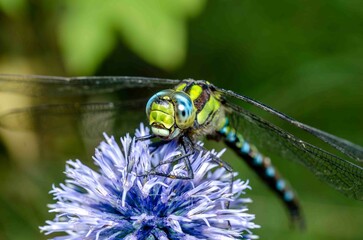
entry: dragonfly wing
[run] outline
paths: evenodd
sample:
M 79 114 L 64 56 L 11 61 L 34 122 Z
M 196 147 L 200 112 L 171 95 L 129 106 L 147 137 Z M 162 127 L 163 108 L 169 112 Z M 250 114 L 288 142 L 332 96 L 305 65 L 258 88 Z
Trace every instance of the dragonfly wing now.
M 75 96 L 99 94 L 100 93 L 115 92 L 121 89 L 139 88 L 146 87 L 150 88 L 154 87 L 163 88 L 169 88 L 179 83 L 179 80 L 140 77 L 114 76 L 72 77 L 39 76 L 35 75 L 8 75 L 0 74 L 0 92 L 13 92 L 29 96 L 49 96 L 53 97 L 58 96 Z
M 281 129 L 242 108 L 241 107 L 227 102 L 226 107 L 232 110 L 231 117 L 231 124 L 238 129 L 248 141 L 256 145 L 257 147 L 269 152 L 278 153 L 285 159 L 289 159 L 294 160 L 302 164 L 312 171 L 316 176 L 336 189 L 340 191 L 347 196 L 359 200 L 363 200 L 363 168 L 326 151 L 301 140 Z
M 175 80 L 135 77 L 80 77 L 70 78 L 43 76 L 0 75 L 0 96 L 4 104 L 1 108 L 6 109 L 0 113 L 0 128 L 3 141 L 9 150 L 9 157 L 16 159 L 28 159 L 31 154 L 22 154 L 26 151 L 14 150 L 21 146 L 30 147 L 35 159 L 42 158 L 70 158 L 90 155 L 103 137 L 102 132 L 118 137 L 127 133 L 139 126 L 140 122 L 145 120 L 145 107 L 148 98 L 160 90 L 171 88 L 180 81 Z
M 245 96 L 234 93 L 233 91 L 222 89 L 216 88 L 221 92 L 227 97 L 232 97 L 253 105 L 265 111 L 277 116 L 282 119 L 299 128 L 304 130 L 322 140 L 335 148 L 341 152 L 349 157 L 358 161 L 363 162 L 363 147 L 362 147 L 347 140 L 338 137 L 307 125 L 300 122 L 272 108 L 262 103 Z
M 120 126 L 128 123 L 137 127 L 134 123 L 145 120 L 145 106 L 149 97 L 161 90 L 174 87 L 180 81 L 176 80 L 139 77 L 107 77 L 103 76 L 97 77 L 76 77 L 70 78 L 49 76 L 15 75 L 0 75 L 0 94 L 8 92 L 14 93 L 21 96 L 28 96 L 29 98 L 24 106 L 13 107 L 9 112 L 0 114 L 0 127 L 7 129 L 18 130 L 32 130 L 43 133 L 61 132 L 71 125 L 82 125 L 82 134 L 86 136 L 93 136 L 98 135 L 104 131 L 109 132 L 110 126 L 115 126 L 115 122 Z M 116 126 L 113 130 L 118 132 Z M 128 130 L 133 129 L 129 126 Z
M 73 129 L 74 126 L 79 126 L 81 132 L 84 137 L 95 138 L 101 138 L 103 132 L 108 132 L 114 134 L 120 134 L 130 130 L 136 128 L 141 121 L 146 119 L 144 110 L 147 99 L 140 99 L 138 100 L 115 102 L 68 103 L 60 104 L 47 104 L 23 108 L 15 109 L 0 116 L 0 127 L 5 129 L 19 131 L 31 131 L 46 134 L 48 133 L 53 134 L 63 133 L 69 128 Z
M 104 133 L 117 139 L 129 133 L 140 126 L 140 122 L 145 121 L 145 115 L 144 111 L 145 105 L 145 101 L 139 101 L 140 104 L 131 101 L 118 103 L 112 102 L 99 103 L 65 104 L 52 104 L 29 107 L 15 110 L 0 116 L 0 126 L 2 139 L 8 151 L 8 157 L 17 161 L 25 159 L 44 160 L 48 159 L 59 160 L 74 158 L 86 159 L 94 153 L 95 149 L 104 139 Z

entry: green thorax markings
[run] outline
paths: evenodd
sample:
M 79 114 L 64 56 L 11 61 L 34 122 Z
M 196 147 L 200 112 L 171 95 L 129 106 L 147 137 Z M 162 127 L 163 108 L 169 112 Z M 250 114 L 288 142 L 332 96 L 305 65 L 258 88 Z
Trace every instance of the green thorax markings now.
M 203 81 L 185 80 L 175 87 L 175 91 L 181 91 L 186 93 L 190 97 L 193 102 L 193 106 L 196 110 L 196 118 L 194 124 L 192 128 L 192 132 L 197 135 L 202 135 L 213 134 L 217 131 L 224 125 L 225 119 L 225 111 L 223 106 L 220 101 L 220 95 L 213 87 L 209 82 Z

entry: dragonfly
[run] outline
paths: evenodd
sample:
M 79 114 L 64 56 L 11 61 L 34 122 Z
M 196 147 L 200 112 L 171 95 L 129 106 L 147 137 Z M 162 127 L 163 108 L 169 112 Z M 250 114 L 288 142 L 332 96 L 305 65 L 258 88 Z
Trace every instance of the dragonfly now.
M 218 87 L 204 80 L 179 80 L 143 77 L 112 76 L 74 77 L 38 76 L 26 75 L 0 75 L 0 92 L 11 92 L 36 98 L 40 104 L 28 107 L 13 109 L 0 115 L 0 127 L 7 129 L 21 129 L 30 127 L 24 123 L 24 119 L 56 116 L 56 118 L 69 114 L 79 117 L 101 115 L 101 124 L 94 124 L 90 131 L 100 128 L 109 121 L 117 117 L 131 125 L 133 121 L 129 120 L 137 113 L 148 119 L 152 132 L 152 137 L 158 137 L 163 140 L 169 140 L 177 138 L 190 143 L 188 147 L 193 148 L 193 144 L 200 136 L 223 142 L 251 167 L 257 174 L 277 195 L 285 205 L 293 221 L 303 222 L 300 204 L 292 189 L 283 178 L 271 161 L 260 149 L 268 149 L 282 157 L 302 164 L 321 180 L 348 197 L 357 200 L 363 200 L 363 169 L 360 165 L 363 160 L 363 147 L 351 142 L 302 123 L 258 101 L 238 93 Z M 343 157 L 339 156 L 331 151 L 321 148 L 299 138 L 242 107 L 246 103 L 273 115 L 319 139 L 337 150 Z M 116 100 L 97 100 L 85 101 L 84 96 L 97 96 L 110 93 L 116 93 L 120 98 Z M 71 101 L 58 103 L 56 99 L 71 99 Z M 55 127 L 51 125 L 47 128 Z

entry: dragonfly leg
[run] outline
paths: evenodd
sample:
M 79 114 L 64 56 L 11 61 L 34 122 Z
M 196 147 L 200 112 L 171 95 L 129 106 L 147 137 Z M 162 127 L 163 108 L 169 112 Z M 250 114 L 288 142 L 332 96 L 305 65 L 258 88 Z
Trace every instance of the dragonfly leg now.
M 145 174 L 140 175 L 138 176 L 142 176 L 155 175 L 162 176 L 174 179 L 182 179 L 189 180 L 194 179 L 194 174 L 192 170 L 191 165 L 189 158 L 189 157 L 195 153 L 193 149 L 192 152 L 188 153 L 187 152 L 185 145 L 183 141 L 181 141 L 181 146 L 182 144 L 185 153 L 178 156 L 175 156 L 169 159 L 163 160 L 165 161 L 160 161 L 158 164 L 154 166 L 152 170 L 145 173 Z M 187 176 L 178 175 L 167 173 L 158 172 L 157 169 L 159 167 L 166 164 L 171 164 L 177 162 L 181 161 L 179 160 L 183 160 L 188 174 Z
M 138 175 L 138 177 L 143 177 L 153 175 L 161 176 L 173 179 L 189 180 L 193 179 L 188 175 L 189 176 L 178 175 L 169 173 L 165 173 L 154 171 L 156 170 L 151 170 L 144 174 Z
M 135 137 L 135 141 L 142 141 L 149 140 L 157 137 L 155 136 L 157 135 L 151 134 L 143 136 Z

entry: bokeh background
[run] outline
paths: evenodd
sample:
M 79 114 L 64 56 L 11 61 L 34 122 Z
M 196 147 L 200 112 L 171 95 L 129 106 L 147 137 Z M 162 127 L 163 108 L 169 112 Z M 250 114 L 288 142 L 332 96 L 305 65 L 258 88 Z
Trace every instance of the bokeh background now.
M 57 75 L 64 76 L 93 75 L 121 75 L 155 77 L 205 79 L 219 86 L 257 99 L 305 123 L 363 145 L 363 2 L 351 0 L 259 1 L 245 0 L 173 0 L 146 1 L 142 0 L 65 0 L 61 1 L 31 0 L 0 0 L 0 73 Z M 59 132 L 39 140 L 39 131 L 15 130 L 4 127 L 1 130 L 0 155 L 0 239 L 46 239 L 37 227 L 53 217 L 45 206 L 53 201 L 48 193 L 52 184 L 64 181 L 64 163 L 69 158 L 80 158 L 74 149 L 79 143 L 74 134 L 63 134 L 61 139 Z M 228 153 L 223 157 L 239 171 L 241 178 L 249 179 L 253 188 L 248 194 L 254 201 L 249 210 L 257 215 L 255 222 L 263 227 L 256 232 L 262 239 L 363 239 L 363 202 L 349 199 L 317 179 L 304 167 L 291 161 L 272 155 L 275 164 L 294 187 L 300 197 L 306 219 L 307 229 L 302 231 L 290 227 L 286 212 L 278 200 L 234 154 Z M 33 100 L 18 94 L 0 92 L 0 109 L 2 113 L 21 105 L 34 104 Z M 259 114 L 280 126 L 289 129 L 288 125 L 263 113 Z M 82 160 L 91 164 L 91 155 L 85 153 Z M 304 139 L 318 143 L 315 139 L 303 134 Z M 220 144 L 213 143 L 210 147 L 221 148 Z M 70 123 L 60 123 L 59 129 Z M 87 148 L 85 139 L 82 148 Z M 41 103 L 48 103 L 42 98 Z

